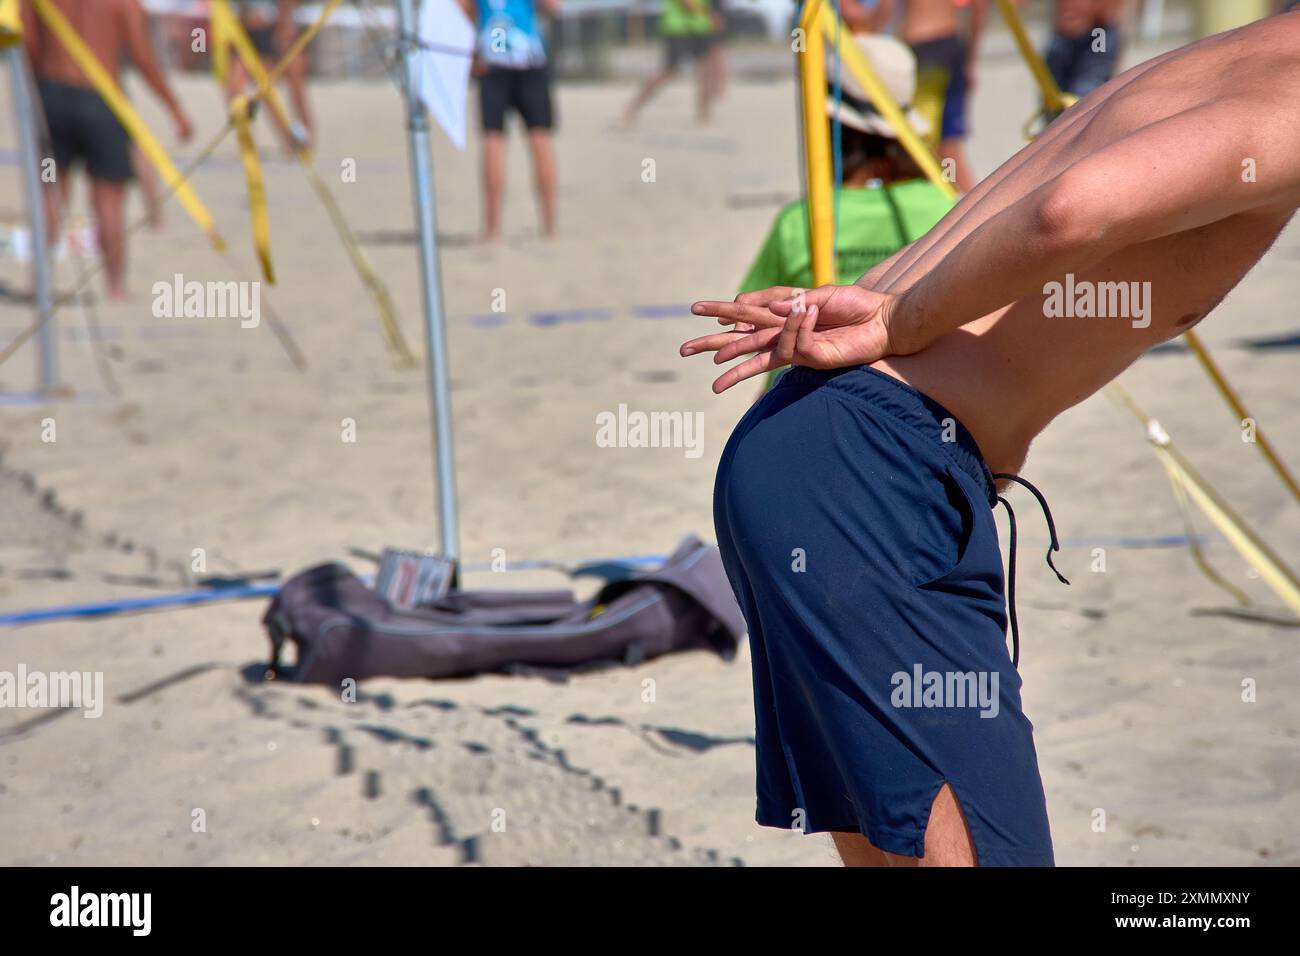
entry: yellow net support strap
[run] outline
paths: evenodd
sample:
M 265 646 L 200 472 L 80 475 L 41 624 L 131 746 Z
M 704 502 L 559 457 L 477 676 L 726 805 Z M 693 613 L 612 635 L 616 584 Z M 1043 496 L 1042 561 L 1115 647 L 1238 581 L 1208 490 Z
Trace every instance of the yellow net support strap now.
M 1132 412 L 1144 426 L 1151 445 L 1178 491 L 1185 494 L 1198 506 L 1245 560 L 1258 572 L 1263 580 L 1296 614 L 1300 616 L 1300 580 L 1269 547 L 1187 462 L 1176 449 L 1171 438 L 1158 421 L 1147 415 L 1119 383 L 1112 383 L 1106 388 L 1113 397 Z
M 866 56 L 853 40 L 851 32 L 842 28 L 834 11 L 824 4 L 820 4 L 819 9 L 814 9 L 814 14 L 818 16 L 823 33 L 833 43 L 837 42 L 837 51 L 843 63 L 855 76 L 863 88 L 873 106 L 897 133 L 899 141 L 930 181 L 951 198 L 956 196 L 955 186 L 945 178 L 934 154 L 913 128 L 900 107 L 879 78 Z M 810 2 L 809 8 L 818 6 Z M 824 89 L 824 78 L 821 82 Z
M 316 170 L 310 152 L 305 143 L 295 139 L 293 151 L 311 186 L 324 207 L 353 267 L 376 306 L 385 343 L 394 366 L 400 369 L 416 367 L 417 360 L 397 321 L 396 308 L 386 286 L 367 258 L 332 192 Z M 292 126 L 288 111 L 275 88 L 273 78 L 291 61 L 287 55 L 270 73 L 266 70 L 256 49 L 227 0 L 212 0 L 211 15 L 213 40 L 212 59 L 214 75 L 223 87 L 228 73 L 229 52 L 233 50 L 253 78 L 257 91 L 282 127 L 290 130 Z M 290 51 L 303 48 L 306 44 L 298 43 Z M 316 22 L 323 24 L 327 9 Z
M 251 229 L 255 251 L 265 280 L 271 284 L 275 282 L 270 250 L 270 231 L 264 179 L 251 129 L 251 103 L 245 96 L 236 96 L 231 101 L 230 118 L 235 130 L 247 187 Z

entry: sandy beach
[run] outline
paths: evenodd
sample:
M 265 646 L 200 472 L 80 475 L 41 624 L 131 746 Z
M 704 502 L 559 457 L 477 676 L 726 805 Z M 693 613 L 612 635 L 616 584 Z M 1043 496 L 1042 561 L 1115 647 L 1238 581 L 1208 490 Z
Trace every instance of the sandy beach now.
M 0 708 L 0 864 L 836 865 L 828 838 L 763 829 L 754 824 L 753 717 L 747 648 L 729 663 L 702 651 L 560 679 L 496 676 L 454 681 L 372 680 L 351 704 L 331 689 L 260 680 L 268 649 L 261 600 L 0 628 L 0 669 L 103 671 L 106 701 L 101 718 Z M 309 368 L 295 371 L 266 324 L 244 329 L 233 319 L 156 319 L 149 308 L 155 281 L 255 279 L 242 171 L 230 140 L 193 177 L 243 271 L 234 273 L 173 204 L 163 231 L 142 230 L 131 242 L 129 304 L 97 303 L 98 361 L 81 308 L 67 307 L 57 321 L 67 401 L 0 404 L 0 612 L 186 590 L 197 548 L 210 575 L 277 569 L 285 575 L 329 559 L 373 570 L 348 549 L 429 548 L 438 542 L 424 374 L 392 370 L 372 306 L 299 168 L 278 156 L 263 126 L 277 285 L 262 292 L 301 347 Z M 711 491 L 719 453 L 753 392 L 711 395 L 712 364 L 678 359 L 677 346 L 700 326 L 685 308 L 694 298 L 731 296 L 778 207 L 799 192 L 793 80 L 738 79 L 711 127 L 695 125 L 689 84 L 673 83 L 631 131 L 616 126 L 632 84 L 559 86 L 560 239 L 539 240 L 522 138 L 511 137 L 504 242 L 478 246 L 477 138 L 461 154 L 437 131 L 435 159 L 464 562 L 484 566 L 502 548 L 507 562 L 667 553 L 688 532 L 712 540 Z M 1059 864 L 1067 865 L 1300 865 L 1300 657 L 1295 619 L 1199 513 L 1208 559 L 1255 603 L 1243 609 L 1199 572 L 1185 547 L 1156 540 L 1184 535 L 1183 519 L 1139 423 L 1102 395 L 1066 413 L 1036 442 L 1024 473 L 1048 495 L 1065 548 L 1057 563 L 1074 584 L 1063 588 L 1040 562 L 1047 535 L 1033 507 L 1020 512 L 1019 608 L 1026 712 L 1033 722 Z M 401 100 L 394 87 L 377 82 L 314 85 L 321 137 L 316 161 L 397 302 L 405 335 L 422 354 L 418 276 Z M 1201 473 L 1292 567 L 1300 564 L 1300 513 L 1185 348 L 1173 344 L 1142 359 L 1121 379 Z M 1297 349 L 1250 344 L 1296 334 L 1300 230 L 1293 226 L 1200 331 L 1254 416 L 1294 469 L 1300 467 Z M 1017 59 L 986 59 L 973 103 L 972 163 L 984 175 L 1014 152 L 1035 98 Z M 596 417 L 619 408 L 704 413 L 704 451 L 598 447 Z M 207 77 L 177 79 L 202 144 L 221 124 L 221 102 Z M 12 127 L 0 123 L 0 208 L 22 215 Z M 566 586 L 556 573 L 469 571 L 469 586 Z M 0 369 L 0 392 L 14 396 L 33 388 L 35 359 L 30 345 Z M 0 297 L 0 339 L 6 342 L 31 319 L 29 306 Z M 22 264 L 4 260 L 0 275 L 10 292 L 29 288 Z M 137 84 L 134 97 L 157 130 L 164 118 Z M 62 261 L 58 287 L 68 288 L 77 266 Z

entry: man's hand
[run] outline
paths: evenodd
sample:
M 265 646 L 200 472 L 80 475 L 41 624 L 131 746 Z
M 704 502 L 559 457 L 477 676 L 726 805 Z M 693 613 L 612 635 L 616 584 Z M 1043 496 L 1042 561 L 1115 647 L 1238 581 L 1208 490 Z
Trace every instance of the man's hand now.
M 178 140 L 183 143 L 189 142 L 193 131 L 192 125 L 188 117 L 182 109 L 176 107 L 173 111 L 172 116 Z
M 743 380 L 789 364 L 828 369 L 869 363 L 900 351 L 891 345 L 888 320 L 898 300 L 896 296 L 870 291 L 855 285 L 841 286 L 830 285 L 807 291 L 780 286 L 738 296 L 734 302 L 703 301 L 693 304 L 693 314 L 717 317 L 720 324 L 733 326 L 735 330 L 699 337 L 682 344 L 682 356 L 713 350 L 715 365 L 743 355 L 754 355 L 729 369 L 713 383 L 714 393 L 720 393 Z

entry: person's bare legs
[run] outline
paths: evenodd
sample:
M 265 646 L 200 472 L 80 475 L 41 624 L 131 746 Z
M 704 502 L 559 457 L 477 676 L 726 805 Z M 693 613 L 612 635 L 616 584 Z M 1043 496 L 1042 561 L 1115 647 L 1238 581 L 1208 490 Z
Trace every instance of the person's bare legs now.
M 959 193 L 965 194 L 975 187 L 976 183 L 965 153 L 963 140 L 956 138 L 945 138 L 940 142 L 939 153 L 941 160 L 951 160 L 953 165 L 955 180 L 954 184 Z
M 891 865 L 887 854 L 877 848 L 860 833 L 831 833 L 835 847 L 845 867 L 887 867 Z
M 726 86 L 726 58 L 724 45 L 719 40 L 710 50 L 705 59 L 708 72 L 710 85 L 709 90 L 711 104 L 720 102 L 725 92 Z
M 950 785 L 945 782 L 933 802 L 924 837 L 924 856 L 919 858 L 903 856 L 879 850 L 861 833 L 832 833 L 836 848 L 845 866 L 876 867 L 890 866 L 937 867 L 973 867 L 977 865 L 977 857 L 971 836 L 963 814 Z
M 528 142 L 533 164 L 535 188 L 538 200 L 542 234 L 546 239 L 555 238 L 557 234 L 557 213 L 556 209 L 557 175 L 552 138 L 550 130 L 541 128 L 528 131 Z
M 696 59 L 694 66 L 697 100 L 697 122 L 701 125 L 707 125 L 712 101 L 712 75 L 707 55 Z
M 306 137 L 305 147 L 311 149 L 315 140 L 315 131 L 314 120 L 307 92 L 306 76 L 307 60 L 305 54 L 300 54 L 289 66 L 284 75 L 288 87 L 293 109 Z
M 634 124 L 640 111 L 662 86 L 673 76 L 675 71 L 669 70 L 660 70 L 646 80 L 625 111 L 623 120 L 625 125 L 630 126 Z
M 60 172 L 57 183 L 45 188 L 42 195 L 45 217 L 45 228 L 48 247 L 53 248 L 59 241 L 63 210 L 68 207 L 71 196 L 71 183 L 67 172 Z
M 146 217 L 151 229 L 160 230 L 164 224 L 164 217 L 158 178 L 156 170 L 138 146 L 133 144 L 131 148 L 132 169 L 139 184 L 146 211 Z
M 485 131 L 483 141 L 483 178 L 484 214 L 481 241 L 488 242 L 496 240 L 500 234 L 500 215 L 505 183 L 505 140 L 503 131 Z
M 126 188 L 126 182 L 115 182 L 91 177 L 91 203 L 95 217 L 101 254 L 104 258 L 109 298 L 121 301 L 126 299 L 125 279 L 126 257 L 126 241 L 124 232 L 123 211 Z

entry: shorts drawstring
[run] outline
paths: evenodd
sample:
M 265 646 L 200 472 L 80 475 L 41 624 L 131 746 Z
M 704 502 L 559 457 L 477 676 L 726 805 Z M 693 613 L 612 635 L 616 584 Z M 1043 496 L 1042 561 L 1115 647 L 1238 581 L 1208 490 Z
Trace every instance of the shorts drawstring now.
M 1015 588 L 1017 533 L 1014 512 L 1008 500 L 999 494 L 996 499 L 1005 506 L 1008 514 L 1009 526 L 1008 587 L 1008 610 L 1013 649 L 1012 663 L 1018 670 L 1019 648 L 1019 635 L 1015 601 Z M 1052 516 L 1045 498 L 1035 486 L 1017 475 L 1002 473 L 996 473 L 991 476 L 996 480 L 1003 479 L 1012 481 L 1026 488 L 1035 496 L 1043 511 L 1049 531 L 1050 543 L 1046 556 L 1047 563 L 1062 583 L 1069 585 L 1069 581 L 1053 564 L 1052 553 L 1061 550 Z

